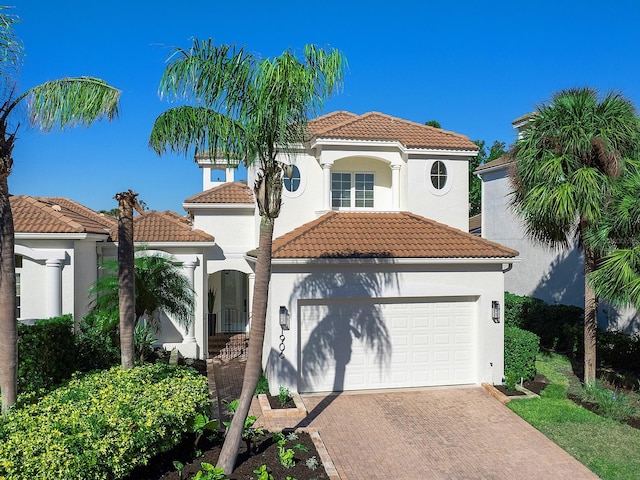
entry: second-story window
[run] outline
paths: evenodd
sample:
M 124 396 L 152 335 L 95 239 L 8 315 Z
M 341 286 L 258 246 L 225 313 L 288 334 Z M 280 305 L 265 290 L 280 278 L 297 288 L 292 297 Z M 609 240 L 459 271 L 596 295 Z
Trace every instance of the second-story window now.
M 332 172 L 332 208 L 338 209 L 345 208 L 374 208 L 374 173 L 356 173 Z
M 299 168 L 295 165 L 292 165 L 291 178 L 284 174 L 283 181 L 284 187 L 287 191 L 291 192 L 295 192 L 299 189 L 301 181 L 301 176 Z

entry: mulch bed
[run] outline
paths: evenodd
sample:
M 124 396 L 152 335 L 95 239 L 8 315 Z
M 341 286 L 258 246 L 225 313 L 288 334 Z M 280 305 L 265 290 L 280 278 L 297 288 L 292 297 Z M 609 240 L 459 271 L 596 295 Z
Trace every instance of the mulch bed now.
M 296 408 L 296 404 L 291 396 L 283 406 L 277 396 L 273 396 L 267 393 L 267 398 L 272 409 L 277 409 Z
M 538 395 L 545 389 L 548 384 L 548 380 L 542 375 L 536 375 L 533 380 L 528 381 L 524 382 L 522 386 L 526 389 Z M 527 394 L 519 390 L 509 390 L 503 385 L 494 385 L 494 387 L 505 395 L 511 397 L 524 396 Z
M 288 476 L 300 480 L 328 480 L 327 476 L 319 456 L 309 435 L 305 433 L 298 433 L 298 440 L 288 440 L 285 448 L 292 448 L 295 453 L 295 466 L 291 468 L 286 468 L 281 465 L 279 459 L 277 442 L 272 438 L 271 434 L 267 434 L 258 441 L 256 453 L 252 455 L 247 450 L 245 442 L 241 444 L 235 471 L 227 478 L 234 480 L 256 479 L 257 475 L 254 471 L 264 464 L 275 479 L 284 479 Z M 193 478 L 201 468 L 201 463 L 205 462 L 215 465 L 219 456 L 223 439 L 213 440 L 202 438 L 198 446 L 203 455 L 196 457 L 192 436 L 172 450 L 151 460 L 146 468 L 137 468 L 126 480 L 185 480 Z M 305 461 L 314 456 L 319 463 L 315 470 L 308 468 Z M 173 461 L 180 461 L 184 466 L 181 477 L 174 465 Z M 298 444 L 303 445 L 309 452 L 301 451 L 294 447 Z

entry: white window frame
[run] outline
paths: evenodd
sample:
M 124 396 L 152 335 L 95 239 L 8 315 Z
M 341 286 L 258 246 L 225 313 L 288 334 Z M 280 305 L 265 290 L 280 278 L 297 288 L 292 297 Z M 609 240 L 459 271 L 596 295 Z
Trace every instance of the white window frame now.
M 371 210 L 375 208 L 375 173 L 368 171 L 339 171 L 335 172 L 331 171 L 331 208 L 334 210 Z M 371 175 L 373 188 L 372 192 L 373 194 L 373 205 L 371 206 L 356 207 L 356 175 Z M 349 195 L 349 206 L 334 206 L 333 199 L 334 201 L 334 191 L 333 187 L 334 177 L 333 179 L 334 174 L 349 175 L 350 180 Z
M 298 188 L 294 191 L 289 191 L 285 186 L 285 179 L 283 176 L 283 181 L 282 196 L 289 198 L 296 198 L 302 195 L 306 187 L 306 176 L 303 171 L 303 170 L 299 164 L 291 164 L 296 168 L 297 168 L 300 176 L 299 180 L 299 184 Z
M 431 193 L 435 195 L 440 196 L 447 194 L 451 190 L 453 183 L 453 170 L 451 162 L 441 159 L 434 159 L 427 162 L 425 166 L 425 183 L 427 188 Z M 431 171 L 433 167 L 436 162 L 440 162 L 444 165 L 446 172 L 446 179 L 445 183 L 443 187 L 439 189 L 434 186 L 432 182 Z

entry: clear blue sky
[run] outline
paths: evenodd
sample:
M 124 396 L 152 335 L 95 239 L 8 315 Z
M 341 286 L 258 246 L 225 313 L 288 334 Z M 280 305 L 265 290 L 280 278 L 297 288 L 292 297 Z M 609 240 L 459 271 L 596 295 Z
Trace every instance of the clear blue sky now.
M 343 91 L 326 105 L 325 111 L 346 110 L 359 114 L 374 110 L 421 123 L 435 118 L 447 129 L 492 143 L 495 139 L 511 144 L 516 139 L 510 121 L 528 112 L 558 89 L 587 85 L 603 91 L 618 90 L 640 105 L 640 3 L 634 0 L 604 2 L 595 0 L 477 1 L 308 1 L 120 0 L 101 2 L 82 0 L 18 0 L 13 12 L 23 19 L 16 29 L 23 41 L 27 57 L 19 78 L 19 92 L 45 81 L 66 76 L 89 75 L 99 77 L 122 90 L 121 118 L 111 123 L 104 122 L 91 127 L 44 134 L 28 128 L 23 120 L 14 152 L 14 169 L 9 181 L 11 193 L 38 196 L 66 196 L 96 210 L 117 207 L 114 194 L 132 188 L 151 209 L 183 212 L 182 201 L 202 189 L 201 171 L 190 157 L 166 155 L 159 157 L 148 148 L 148 136 L 156 116 L 171 105 L 158 99 L 157 86 L 171 46 L 189 47 L 191 37 L 214 38 L 217 43 L 236 43 L 264 56 L 275 56 L 288 48 L 301 48 L 306 42 L 342 49 L 350 64 Z

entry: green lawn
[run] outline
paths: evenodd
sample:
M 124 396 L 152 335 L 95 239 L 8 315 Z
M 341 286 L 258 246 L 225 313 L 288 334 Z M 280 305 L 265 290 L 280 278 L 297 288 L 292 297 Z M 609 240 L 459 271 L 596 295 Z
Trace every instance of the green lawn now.
M 539 399 L 513 401 L 508 403 L 508 407 L 589 468 L 603 479 L 640 479 L 640 431 L 629 426 L 597 415 L 577 405 L 566 397 L 567 391 L 574 382 L 569 361 L 564 357 L 554 354 L 541 356 L 537 362 L 537 370 L 552 382 Z

